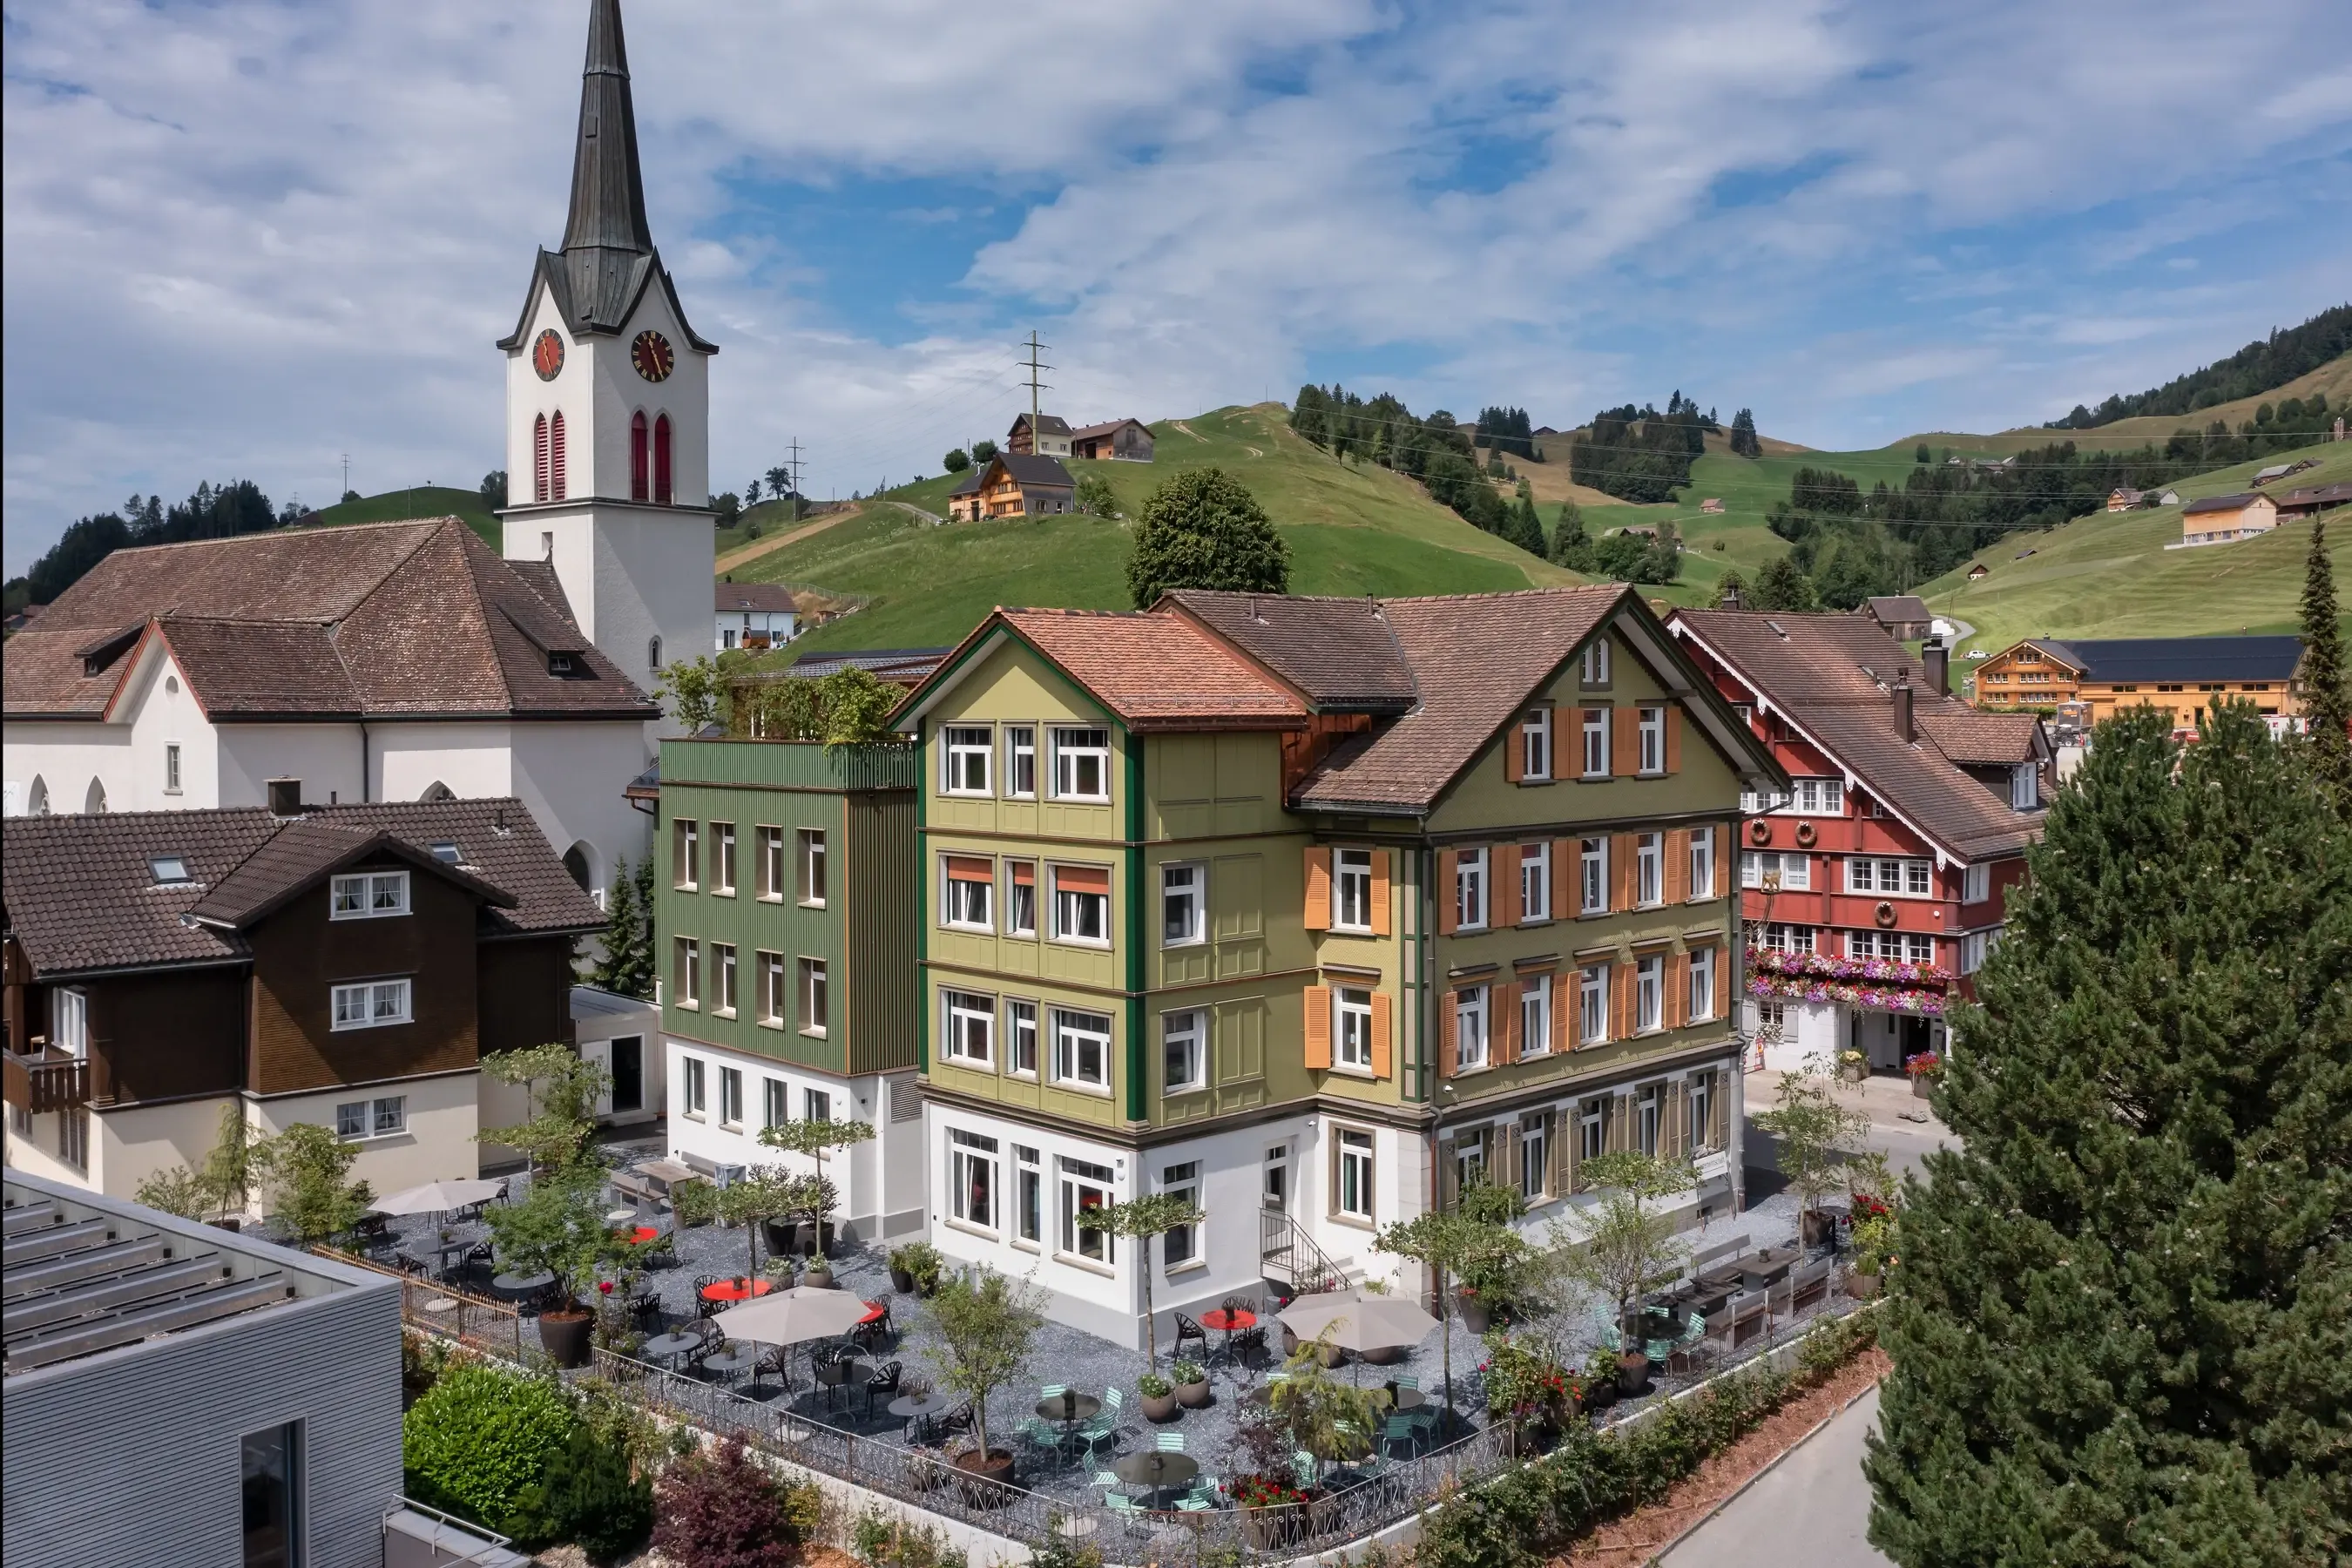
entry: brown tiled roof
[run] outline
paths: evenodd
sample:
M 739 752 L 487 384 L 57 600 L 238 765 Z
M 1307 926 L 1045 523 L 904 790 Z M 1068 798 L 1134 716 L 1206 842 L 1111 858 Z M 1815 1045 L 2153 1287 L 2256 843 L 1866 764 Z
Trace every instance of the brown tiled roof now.
M 604 918 L 592 899 L 575 886 L 521 803 L 511 798 L 311 806 L 301 818 L 280 820 L 258 806 L 183 812 L 79 815 L 12 819 L 0 841 L 0 894 L 11 931 L 42 976 L 97 970 L 236 962 L 249 952 L 239 932 L 186 920 L 201 905 L 266 911 L 265 891 L 284 892 L 293 866 L 315 866 L 310 880 L 332 868 L 324 847 L 373 844 L 383 834 L 398 840 L 402 857 L 423 865 L 437 842 L 457 846 L 459 876 L 476 880 L 488 897 L 479 917 L 484 935 L 556 933 L 598 930 Z M 182 858 L 194 880 L 157 887 L 151 861 L 161 855 Z
M 1916 595 L 1871 596 L 1866 601 L 1867 612 L 1881 622 L 1921 622 L 1930 619 L 1930 612 L 1923 598 Z
M 796 611 L 797 605 L 792 588 L 784 584 L 765 583 L 744 584 L 719 583 L 715 587 L 715 609 L 719 612 L 761 611 Z
M 2016 850 L 2040 837 L 2042 813 L 2015 811 L 1962 768 L 2031 760 L 2034 717 L 1986 715 L 1929 688 L 1923 667 L 1869 616 L 1677 609 L 1668 619 L 1725 661 L 1870 789 L 1957 857 L 1968 860 Z M 1901 740 L 1888 686 L 1912 685 L 1917 742 Z M 2008 749 L 2011 736 L 2021 742 L 2012 755 Z M 1944 750 L 1948 737 L 1958 754 Z
M 1239 647 L 1301 692 L 1318 709 L 1405 710 L 1418 699 L 1413 673 L 1378 599 L 1297 596 L 1177 589 L 1165 595 L 1155 608 L 1171 607 L 1197 619 Z
M 1038 430 L 1044 435 L 1067 435 L 1071 433 L 1068 425 L 1061 416 L 1050 415 L 1040 415 L 1036 421 Z M 1030 423 L 1031 417 L 1026 412 L 1017 415 L 1011 428 L 1015 433 Z
M 1003 465 L 1016 483 L 1022 487 L 1074 488 L 1076 480 L 1057 457 L 1001 451 L 991 462 Z
M 1079 427 L 1069 432 L 1074 441 L 1093 438 L 1109 435 L 1129 425 L 1143 425 L 1142 421 L 1129 416 Z M 1146 425 L 1145 429 L 1149 435 L 1149 428 Z
M 456 518 L 272 532 L 112 552 L 5 647 L 5 712 L 10 716 L 100 717 L 137 663 L 125 655 L 88 674 L 78 651 L 128 626 L 150 626 L 179 658 L 196 699 L 211 718 L 552 715 L 646 719 L 657 711 L 649 699 L 582 635 L 544 563 L 506 563 Z M 551 673 L 550 654 L 570 655 L 572 674 Z
M 205 894 L 187 913 L 194 920 L 237 929 L 249 925 L 329 874 L 372 857 L 388 854 L 462 887 L 496 907 L 512 909 L 518 902 L 514 896 L 404 840 L 386 828 L 305 818 L 288 822 Z
M 1293 792 L 1293 804 L 1305 807 L 1423 810 L 1483 751 L 1535 691 L 1613 611 L 1633 599 L 1631 588 L 1612 584 L 1508 593 L 1385 600 L 1378 606 L 1413 679 L 1417 705 L 1403 716 L 1339 747 Z
M 1053 609 L 1001 609 L 976 637 L 999 621 L 1017 633 L 1129 725 L 1139 729 L 1200 726 L 1289 727 L 1305 721 L 1308 709 L 1299 698 L 1192 622 L 1174 615 Z

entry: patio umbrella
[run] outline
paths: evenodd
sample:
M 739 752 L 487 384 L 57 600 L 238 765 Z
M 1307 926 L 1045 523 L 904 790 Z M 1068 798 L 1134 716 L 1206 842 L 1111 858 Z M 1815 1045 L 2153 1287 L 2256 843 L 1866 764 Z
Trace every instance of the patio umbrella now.
M 760 1297 L 716 1314 L 709 1321 L 730 1338 L 780 1345 L 845 1335 L 863 1320 L 869 1309 L 853 1291 L 802 1286 Z
M 488 1201 L 506 1190 L 502 1180 L 458 1179 L 431 1183 L 389 1194 L 373 1205 L 373 1212 L 389 1215 L 409 1215 L 445 1212 Z
M 1438 1326 L 1438 1321 L 1412 1300 L 1351 1291 L 1300 1298 L 1277 1317 L 1301 1342 L 1320 1339 L 1327 1328 L 1331 1331 L 1331 1342 L 1341 1348 L 1357 1352 L 1417 1344 Z

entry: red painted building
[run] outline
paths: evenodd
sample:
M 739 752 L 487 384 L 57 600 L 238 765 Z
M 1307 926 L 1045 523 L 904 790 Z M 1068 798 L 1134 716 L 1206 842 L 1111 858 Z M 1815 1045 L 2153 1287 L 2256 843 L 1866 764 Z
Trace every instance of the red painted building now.
M 1786 799 L 1746 798 L 1739 867 L 1748 942 L 1743 1028 L 1755 1042 L 1750 1065 L 1777 1071 L 1860 1051 L 1873 1071 L 1899 1071 L 1907 1056 L 1948 1047 L 1945 1015 L 2000 932 L 2006 889 L 2024 876 L 2024 850 L 2040 837 L 2053 752 L 2038 717 L 1982 712 L 1948 695 L 1948 650 L 1930 647 L 1924 664 L 1867 616 L 1677 609 L 1666 624 L 1789 772 L 1794 788 Z

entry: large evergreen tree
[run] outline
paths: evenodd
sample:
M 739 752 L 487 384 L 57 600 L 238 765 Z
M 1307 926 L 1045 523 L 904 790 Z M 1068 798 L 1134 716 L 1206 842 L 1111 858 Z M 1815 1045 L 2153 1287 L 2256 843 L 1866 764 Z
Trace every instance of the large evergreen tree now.
M 1559 519 L 1551 539 L 1550 558 L 1555 563 L 1591 574 L 1598 570 L 1592 543 L 1586 531 L 1580 509 L 1574 500 L 1562 502 Z
M 1876 1494 L 1869 1539 L 1906 1568 L 2003 1564 L 2303 1564 L 2333 1562 L 2352 1525 L 2352 831 L 2328 809 L 2249 705 L 2209 712 L 2195 746 L 2174 743 L 2167 717 L 2141 710 L 2102 725 L 2009 901 L 2007 937 L 1977 976 L 1983 1006 L 1965 1009 L 1937 1104 L 1959 1144 L 1927 1157 L 1928 1180 L 1909 1192 L 1881 1339 L 1895 1360 L 1865 1470 Z
M 2352 821 L 2352 685 L 2348 687 L 2331 563 L 2321 516 L 2315 514 L 2306 562 L 2306 577 L 2301 602 L 2303 636 L 2305 647 L 2302 673 L 2305 714 L 2313 766 L 2336 802 L 2339 814 Z
M 1139 608 L 1148 607 L 1169 589 L 1192 588 L 1285 593 L 1288 584 L 1289 553 L 1287 545 L 1244 485 L 1214 466 L 1180 472 L 1159 486 L 1142 504 L 1126 574 L 1134 603 Z
M 1790 555 L 1781 555 L 1766 563 L 1748 596 L 1748 608 L 1762 611 L 1811 612 L 1819 607 L 1818 594 L 1811 579 Z

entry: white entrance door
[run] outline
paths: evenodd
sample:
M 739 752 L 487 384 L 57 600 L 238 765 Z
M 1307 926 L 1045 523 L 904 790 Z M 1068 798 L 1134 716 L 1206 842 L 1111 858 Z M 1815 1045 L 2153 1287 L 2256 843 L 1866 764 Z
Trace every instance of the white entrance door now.
M 596 1113 L 600 1118 L 608 1117 L 613 1113 L 613 1087 L 610 1078 L 612 1064 L 612 1041 L 591 1041 L 583 1043 L 580 1048 L 583 1060 L 606 1070 L 607 1076 L 606 1090 L 598 1097 Z

